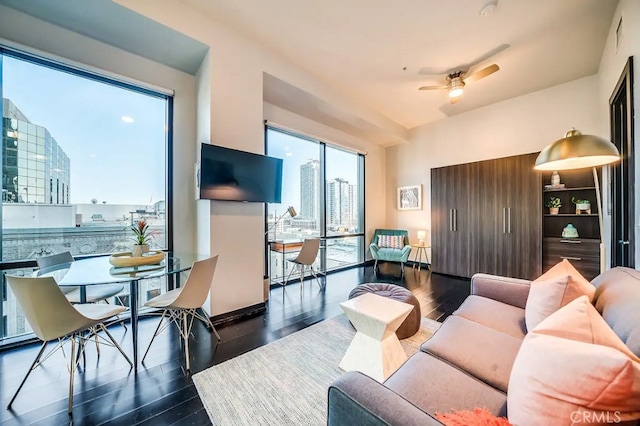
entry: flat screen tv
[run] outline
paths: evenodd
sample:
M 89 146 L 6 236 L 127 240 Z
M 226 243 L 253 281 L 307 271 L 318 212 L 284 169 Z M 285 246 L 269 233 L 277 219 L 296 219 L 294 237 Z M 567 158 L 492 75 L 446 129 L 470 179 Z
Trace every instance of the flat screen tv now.
M 201 155 L 199 187 L 201 199 L 253 202 L 281 203 L 283 160 L 275 158 L 204 143 L 201 146 Z

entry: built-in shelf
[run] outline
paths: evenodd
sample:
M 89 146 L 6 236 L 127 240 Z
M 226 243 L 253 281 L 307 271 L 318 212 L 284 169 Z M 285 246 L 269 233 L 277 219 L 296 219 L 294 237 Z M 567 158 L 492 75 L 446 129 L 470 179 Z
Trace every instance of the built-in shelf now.
M 595 186 L 590 186 L 586 187 L 570 187 L 560 188 L 544 189 L 543 192 L 560 192 L 569 191 L 590 190 L 595 190 Z
M 542 187 L 542 197 L 543 205 L 549 202 L 551 198 L 559 198 L 562 204 L 558 214 L 551 214 L 548 208 L 542 209 L 543 237 L 542 250 L 543 270 L 544 273 L 563 259 L 569 260 L 576 269 L 586 278 L 590 280 L 599 274 L 600 268 L 600 232 L 596 199 L 596 191 L 592 170 L 586 169 L 561 171 L 561 181 L 566 187 L 560 188 Z M 577 214 L 573 201 L 574 197 L 580 199 L 589 199 L 591 210 L 590 215 L 584 210 Z M 579 238 L 562 238 L 562 234 L 569 223 L 573 225 L 579 234 Z M 542 173 L 542 183 L 551 182 L 552 173 Z
M 544 216 L 549 217 L 596 217 L 599 215 L 597 214 L 544 214 Z

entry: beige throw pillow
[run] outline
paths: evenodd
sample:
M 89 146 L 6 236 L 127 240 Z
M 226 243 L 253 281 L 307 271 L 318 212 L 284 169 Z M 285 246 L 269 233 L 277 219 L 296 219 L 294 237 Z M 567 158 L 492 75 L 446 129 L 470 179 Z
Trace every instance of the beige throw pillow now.
M 556 311 L 578 297 L 584 295 L 588 296 L 591 302 L 595 294 L 595 287 L 588 282 L 566 259 L 556 265 L 537 279 L 532 282 L 525 308 L 525 321 L 527 330 L 531 330 L 552 313 Z
M 546 425 L 603 424 L 640 419 L 640 361 L 613 332 L 591 304 L 586 295 L 573 301 L 544 320 L 526 336 L 513 365 L 509 382 L 507 405 L 508 418 L 511 423 L 521 426 Z

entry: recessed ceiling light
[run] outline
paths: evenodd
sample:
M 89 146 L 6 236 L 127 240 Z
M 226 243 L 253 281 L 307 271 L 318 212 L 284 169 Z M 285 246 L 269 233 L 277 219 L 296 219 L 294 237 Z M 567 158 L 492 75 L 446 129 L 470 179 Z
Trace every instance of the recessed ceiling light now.
M 88 155 L 90 156 L 88 157 L 92 158 L 96 158 L 97 156 L 97 155 L 93 153 Z
M 121 119 L 123 122 L 128 123 L 133 123 L 134 121 L 135 120 L 131 117 L 127 116 L 122 116 Z
M 480 16 L 484 17 L 489 15 L 493 13 L 497 7 L 498 3 L 498 0 L 490 0 L 490 1 L 486 3 L 480 11 Z
M 291 157 L 294 155 L 290 152 L 286 152 L 285 156 L 286 155 L 287 157 Z

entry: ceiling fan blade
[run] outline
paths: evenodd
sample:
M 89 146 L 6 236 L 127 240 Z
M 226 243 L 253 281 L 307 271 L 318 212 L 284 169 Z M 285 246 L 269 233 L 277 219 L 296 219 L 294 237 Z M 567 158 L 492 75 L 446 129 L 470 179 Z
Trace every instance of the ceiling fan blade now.
M 463 78 L 463 80 L 465 83 L 479 80 L 488 76 L 493 73 L 497 72 L 501 68 L 496 64 L 492 64 Z
M 485 61 L 503 51 L 510 47 L 510 44 L 504 43 L 495 48 L 490 50 L 484 54 L 476 58 L 467 64 L 461 65 L 459 69 L 468 70 L 474 66 L 480 63 Z
M 445 68 L 441 67 L 422 67 L 418 72 L 419 75 L 446 75 L 458 71 L 467 71 L 474 66 L 485 61 L 510 47 L 508 43 L 503 43 L 476 58 L 470 62 L 453 67 L 449 67 Z
M 449 88 L 450 87 L 446 85 L 444 86 L 423 86 L 418 89 L 419 90 L 444 90 Z
M 418 72 L 419 75 L 444 75 L 448 74 L 449 68 L 437 67 L 422 67 Z
M 462 96 L 457 96 L 459 97 L 451 98 L 450 99 L 450 104 L 455 104 L 459 102 L 462 98 Z

